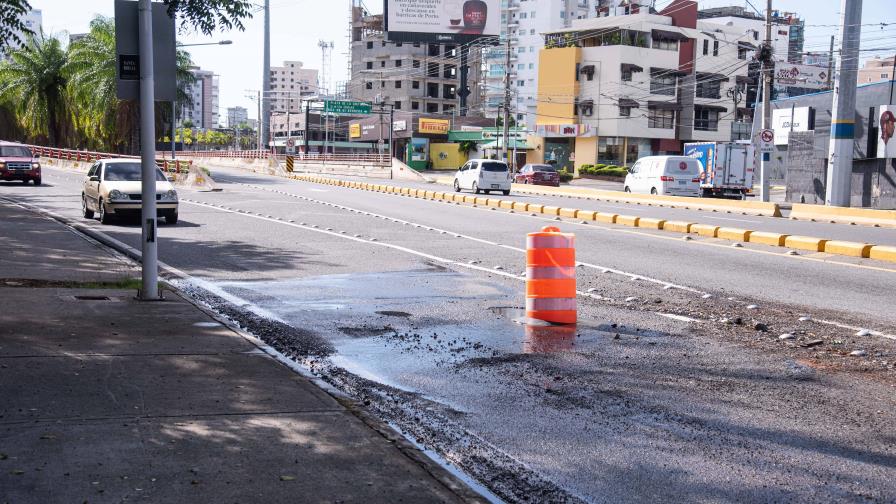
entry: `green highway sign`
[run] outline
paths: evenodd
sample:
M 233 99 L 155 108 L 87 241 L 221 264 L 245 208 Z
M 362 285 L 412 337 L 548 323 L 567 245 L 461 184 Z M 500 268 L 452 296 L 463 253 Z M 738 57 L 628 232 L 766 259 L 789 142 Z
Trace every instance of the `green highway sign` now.
M 324 112 L 327 113 L 347 115 L 369 115 L 371 112 L 371 103 L 354 101 L 332 100 L 325 100 Z

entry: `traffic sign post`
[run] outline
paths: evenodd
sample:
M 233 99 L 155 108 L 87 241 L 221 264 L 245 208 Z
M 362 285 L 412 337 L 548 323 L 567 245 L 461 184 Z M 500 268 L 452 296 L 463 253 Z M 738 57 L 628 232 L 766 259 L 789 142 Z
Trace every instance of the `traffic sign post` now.
M 286 153 L 289 154 L 295 154 L 295 140 L 292 138 L 288 138 L 286 141 Z
M 762 155 L 762 161 L 769 161 L 771 156 L 775 149 L 774 140 L 774 130 L 770 129 L 762 129 L 759 133 L 759 150 Z
M 287 172 L 292 173 L 294 170 L 294 157 L 292 156 L 287 156 L 286 159 L 286 168 Z

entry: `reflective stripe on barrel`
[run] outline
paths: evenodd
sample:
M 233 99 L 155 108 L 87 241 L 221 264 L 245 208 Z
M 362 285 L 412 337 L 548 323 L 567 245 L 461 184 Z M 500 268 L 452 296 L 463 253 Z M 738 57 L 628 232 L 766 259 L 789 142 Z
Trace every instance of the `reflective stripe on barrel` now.
M 575 239 L 574 235 L 561 233 L 557 227 L 547 226 L 540 232 L 527 234 L 527 258 L 526 313 L 527 317 L 557 323 L 576 323 Z

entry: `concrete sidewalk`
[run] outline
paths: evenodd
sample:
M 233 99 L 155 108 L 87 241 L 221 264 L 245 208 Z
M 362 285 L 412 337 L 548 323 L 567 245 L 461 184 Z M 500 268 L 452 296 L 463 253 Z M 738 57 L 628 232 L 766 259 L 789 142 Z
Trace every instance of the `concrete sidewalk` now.
M 465 502 L 482 500 L 459 481 L 381 425 L 334 398 L 170 291 L 162 303 L 138 303 L 127 283 L 137 272 L 132 265 L 56 222 L 0 201 L 0 434 L 0 503 L 143 502 Z

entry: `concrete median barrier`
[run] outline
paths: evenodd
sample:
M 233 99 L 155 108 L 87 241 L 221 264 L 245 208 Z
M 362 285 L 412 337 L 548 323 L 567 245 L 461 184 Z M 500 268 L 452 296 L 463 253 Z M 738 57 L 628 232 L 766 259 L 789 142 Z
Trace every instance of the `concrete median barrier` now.
M 617 214 L 602 212 L 597 212 L 594 218 L 595 221 L 603 223 L 611 224 L 615 224 L 618 216 Z
M 748 241 L 751 243 L 755 243 L 773 246 L 777 246 L 781 247 L 785 246 L 786 239 L 789 235 L 778 233 L 768 232 L 754 231 L 749 234 Z
M 872 259 L 885 261 L 892 262 L 896 263 L 896 247 L 890 246 L 872 246 L 869 252 L 869 257 Z
M 715 238 L 717 234 L 720 227 L 718 226 L 703 224 L 693 224 L 690 228 L 690 233 L 696 234 L 704 237 Z
M 832 240 L 826 242 L 824 245 L 824 252 L 828 253 L 855 257 L 868 258 L 870 255 L 870 251 L 872 245 L 863 243 L 847 241 Z
M 515 201 L 512 205 L 512 209 L 515 211 L 525 211 L 529 210 L 529 204 L 524 202 L 519 202 Z
M 619 224 L 632 227 L 637 227 L 641 217 L 636 216 L 624 215 L 617 215 L 615 221 L 616 224 Z
M 562 217 L 572 218 L 576 218 L 578 210 L 577 209 L 565 208 L 560 208 L 558 214 Z
M 662 219 L 641 217 L 638 222 L 638 227 L 643 228 L 662 230 L 664 227 L 666 220 Z
M 788 236 L 785 240 L 785 247 L 794 249 L 805 250 L 816 252 L 823 252 L 825 244 L 828 240 L 811 237 L 801 236 Z
M 716 237 L 719 238 L 734 241 L 741 241 L 745 242 L 748 241 L 752 231 L 738 228 L 720 227 L 716 233 Z
M 560 214 L 560 207 L 554 206 L 542 206 L 541 211 L 541 213 L 548 215 L 555 216 L 559 216 Z
M 794 204 L 790 213 L 790 218 L 798 220 L 807 220 L 823 222 L 848 223 L 896 228 L 896 210 L 882 210 L 846 207 L 841 207 L 807 204 Z
M 679 221 L 669 220 L 664 223 L 663 229 L 666 231 L 684 233 L 686 234 L 691 232 L 691 227 L 694 223 L 683 221 Z

